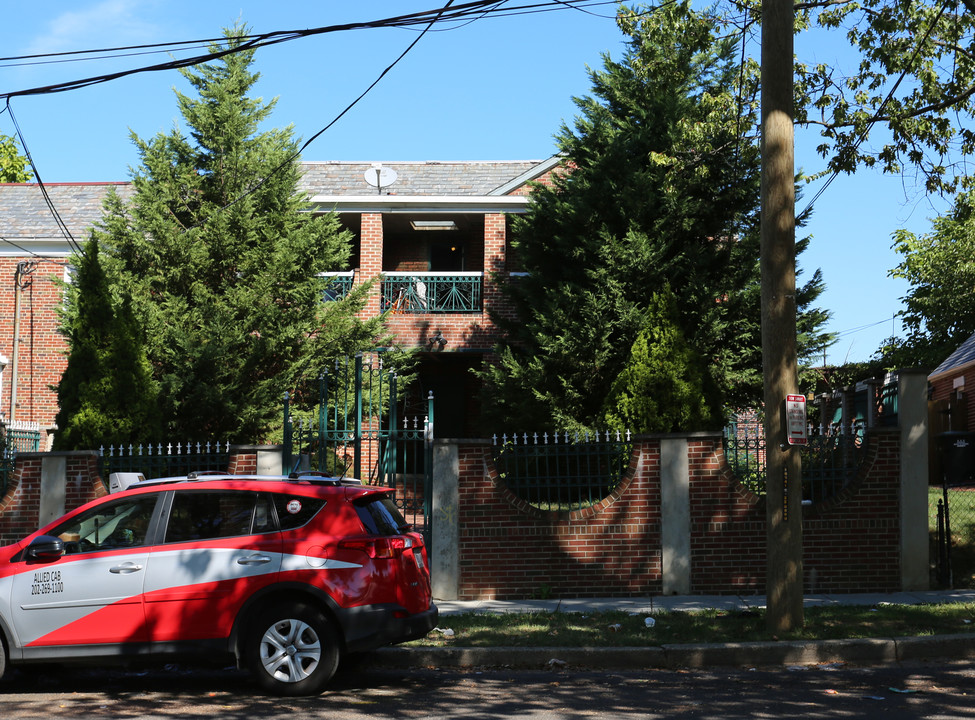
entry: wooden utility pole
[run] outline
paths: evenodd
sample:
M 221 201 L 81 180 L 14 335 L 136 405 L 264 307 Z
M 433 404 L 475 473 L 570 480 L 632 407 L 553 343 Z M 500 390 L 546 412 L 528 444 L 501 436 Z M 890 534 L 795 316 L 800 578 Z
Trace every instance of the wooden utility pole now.
M 785 416 L 786 396 L 798 392 L 796 337 L 795 214 L 793 103 L 794 10 L 793 0 L 762 0 L 761 64 L 762 162 L 761 225 L 762 336 L 767 482 L 767 628 L 773 632 L 786 631 L 803 625 L 801 482 L 798 450 L 789 446 Z

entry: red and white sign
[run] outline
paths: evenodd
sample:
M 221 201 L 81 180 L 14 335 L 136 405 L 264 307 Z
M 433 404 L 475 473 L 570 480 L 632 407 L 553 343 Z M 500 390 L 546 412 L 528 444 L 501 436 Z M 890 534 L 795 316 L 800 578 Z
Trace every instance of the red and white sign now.
M 788 445 L 807 445 L 806 401 L 805 396 L 801 395 L 787 395 L 786 402 L 786 416 Z

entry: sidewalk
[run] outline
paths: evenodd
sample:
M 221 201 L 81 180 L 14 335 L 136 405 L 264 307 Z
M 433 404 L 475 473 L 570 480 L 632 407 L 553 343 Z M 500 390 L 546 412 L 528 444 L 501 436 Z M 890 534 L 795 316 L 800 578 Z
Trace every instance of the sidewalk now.
M 716 667 L 800 666 L 842 663 L 876 665 L 917 660 L 975 658 L 975 632 L 955 635 L 815 641 L 756 642 L 719 644 L 709 643 L 620 648 L 545 648 L 393 647 L 380 650 L 370 656 L 370 663 L 378 667 L 403 669 L 416 667 L 541 669 L 560 670 L 576 668 L 615 670 L 674 669 Z M 766 596 L 709 596 L 659 597 L 500 601 L 436 601 L 441 614 L 440 627 L 449 627 L 449 615 L 467 612 L 589 612 L 612 609 L 641 614 L 669 611 L 689 611 L 707 609 L 731 610 L 765 607 Z M 975 603 L 975 590 L 954 590 L 881 594 L 811 595 L 804 598 L 805 606 L 841 605 L 922 604 L 952 602 Z
M 671 611 L 689 611 L 711 609 L 730 610 L 766 607 L 766 595 L 689 595 L 685 596 L 628 597 L 500 601 L 496 600 L 467 601 L 447 600 L 436 600 L 441 616 L 467 612 L 593 612 L 599 610 L 622 610 L 635 613 L 648 613 Z M 836 605 L 921 604 L 948 602 L 975 602 L 975 590 L 948 590 L 940 591 L 823 595 L 806 595 L 803 603 L 807 607 Z

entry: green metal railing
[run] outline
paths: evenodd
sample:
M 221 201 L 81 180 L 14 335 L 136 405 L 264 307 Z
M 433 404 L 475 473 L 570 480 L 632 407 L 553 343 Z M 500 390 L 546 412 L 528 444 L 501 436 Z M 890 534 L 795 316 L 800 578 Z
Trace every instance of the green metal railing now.
M 6 494 L 9 478 L 13 473 L 16 461 L 16 455 L 21 452 L 38 452 L 40 448 L 40 440 L 41 436 L 39 424 L 35 422 L 20 422 L 16 421 L 0 426 L 0 499 Z
M 482 307 L 482 292 L 483 274 L 479 272 L 458 272 L 452 273 L 416 272 L 412 273 L 396 272 L 385 272 L 381 287 L 381 310 L 397 313 L 461 313 L 480 312 Z
M 99 451 L 99 468 L 102 479 L 107 483 L 110 475 L 116 472 L 140 472 L 148 479 L 163 477 L 173 477 L 182 476 L 195 471 L 214 470 L 226 472 L 229 468 L 230 454 L 230 443 L 199 443 L 158 444 L 101 447 Z
M 601 433 L 566 433 L 502 436 L 493 438 L 495 464 L 500 476 L 510 491 L 531 505 L 543 510 L 566 512 L 590 507 L 604 499 L 617 488 L 629 466 L 632 449 L 632 442 L 628 433 L 625 437 L 618 433 L 605 432 Z
M 40 448 L 40 440 L 41 434 L 39 424 L 35 422 L 21 422 L 17 421 L 6 425 L 3 431 L 5 435 L 3 444 L 4 448 L 4 454 L 9 457 L 13 457 L 19 452 L 38 452 Z
M 856 422 L 849 432 L 842 432 L 838 427 L 827 427 L 822 435 L 810 432 L 806 446 L 796 446 L 801 454 L 802 500 L 808 503 L 820 502 L 833 497 L 854 479 L 865 456 L 864 427 L 863 422 Z M 734 477 L 747 488 L 760 495 L 765 493 L 766 475 L 766 447 L 763 426 L 756 421 L 731 423 L 725 430 L 724 441 L 726 461 Z
M 354 271 L 347 271 L 345 272 L 328 272 L 319 274 L 325 284 L 323 292 L 323 300 L 327 302 L 341 299 L 351 292 L 354 282 Z

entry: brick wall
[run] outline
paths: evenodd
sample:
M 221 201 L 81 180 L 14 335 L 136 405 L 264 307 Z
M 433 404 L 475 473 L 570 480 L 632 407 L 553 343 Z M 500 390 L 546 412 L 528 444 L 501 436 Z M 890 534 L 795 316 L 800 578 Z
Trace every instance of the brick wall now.
M 21 290 L 20 315 L 16 420 L 38 422 L 43 430 L 53 425 L 57 412 L 57 395 L 49 388 L 58 384 L 66 363 L 66 344 L 58 331 L 59 325 L 58 311 L 61 306 L 61 291 L 57 283 L 64 278 L 64 264 L 43 259 L 35 265 Z M 13 361 L 13 338 L 15 297 L 14 278 L 18 262 L 34 258 L 0 257 L 0 352 Z M 9 365 L 3 374 L 2 404 L 0 412 L 4 417 L 10 418 L 11 387 L 13 368 Z
M 540 511 L 514 496 L 497 476 L 489 450 L 482 445 L 460 446 L 460 564 L 459 595 L 460 599 L 501 599 L 546 594 L 554 596 L 621 596 L 659 594 L 662 590 L 660 532 L 661 479 L 660 440 L 650 437 L 637 441 L 629 471 L 617 493 L 590 509 L 563 515 Z M 803 526 L 805 592 L 886 592 L 900 589 L 899 431 L 885 428 L 869 432 L 870 452 L 858 478 L 833 500 L 805 508 Z M 766 508 L 763 500 L 736 484 L 726 468 L 720 436 L 688 440 L 692 594 L 764 594 L 766 571 Z
M 659 483 L 653 481 L 659 474 L 659 445 L 642 444 L 620 489 L 596 507 L 563 515 L 539 511 L 513 495 L 498 477 L 488 448 L 480 446 L 460 447 L 460 572 L 459 595 L 461 599 L 515 598 L 548 595 L 557 596 L 637 595 L 661 592 L 660 513 Z

